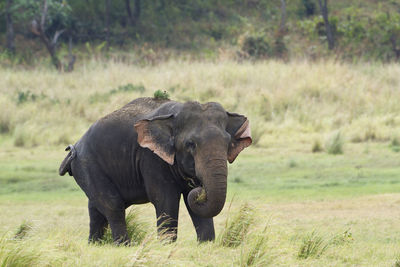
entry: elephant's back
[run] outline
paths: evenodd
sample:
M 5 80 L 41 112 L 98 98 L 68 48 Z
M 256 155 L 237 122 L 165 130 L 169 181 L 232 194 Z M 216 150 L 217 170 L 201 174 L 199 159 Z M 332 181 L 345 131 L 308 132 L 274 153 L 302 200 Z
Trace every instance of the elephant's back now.
M 138 98 L 119 109 L 105 116 L 94 123 L 77 143 L 78 158 L 86 162 L 90 162 L 90 165 L 103 170 L 107 176 L 112 177 L 117 180 L 121 179 L 125 181 L 131 177 L 135 177 L 135 167 L 131 165 L 135 160 L 135 152 L 139 146 L 137 143 L 137 134 L 134 128 L 134 124 L 144 116 L 153 111 L 163 104 L 171 100 L 159 100 L 151 98 Z
M 139 98 L 132 101 L 127 104 L 121 108 L 107 115 L 98 121 L 116 121 L 135 122 L 147 114 L 151 112 L 159 107 L 163 104 L 167 102 L 171 102 L 171 100 L 151 98 L 149 97 L 142 97 L 144 98 Z
M 129 147 L 133 146 L 131 142 L 136 143 L 137 134 L 134 128 L 134 124 L 145 116 L 153 111 L 166 102 L 173 102 L 169 100 L 160 100 L 152 98 L 139 98 L 130 102 L 121 108 L 101 118 L 94 123 L 83 136 L 79 142 L 81 146 L 85 146 L 85 149 L 94 150 L 98 150 L 102 148 L 109 150 Z

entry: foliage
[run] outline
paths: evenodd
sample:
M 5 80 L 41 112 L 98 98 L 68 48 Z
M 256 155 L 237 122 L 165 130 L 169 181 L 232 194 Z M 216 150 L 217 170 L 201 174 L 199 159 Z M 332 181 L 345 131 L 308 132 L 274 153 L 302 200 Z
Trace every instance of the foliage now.
M 270 45 L 265 35 L 261 33 L 261 34 L 250 35 L 246 35 L 242 37 L 239 41 L 239 45 L 241 50 L 241 55 L 246 58 L 248 57 L 257 59 L 261 59 L 266 57 L 269 55 L 270 51 L 271 50 Z
M 331 15 L 330 20 L 333 30 L 334 37 L 338 42 L 339 48 L 336 50 L 340 50 L 345 57 L 350 57 L 354 58 L 362 56 L 369 58 L 378 59 L 387 61 L 400 58 L 400 14 L 389 12 L 375 12 L 370 16 L 366 16 L 360 12 L 362 11 L 355 7 L 348 7 L 342 12 L 341 17 Z M 319 39 L 324 40 L 325 32 L 324 23 L 321 16 L 317 16 L 312 18 L 299 21 L 298 24 L 299 28 L 312 39 Z
M 310 0 L 303 0 L 301 1 L 304 7 L 305 15 L 307 16 L 311 16 L 315 14 L 316 10 L 316 5 L 314 1 Z
M 273 38 L 279 23 L 280 13 L 279 2 L 260 0 L 237 1 L 223 0 L 215 2 L 209 0 L 203 1 L 199 0 L 189 1 L 174 0 L 153 2 L 136 0 L 130 0 L 131 6 L 129 13 L 124 0 L 109 1 L 110 6 L 105 5 L 107 1 L 47 0 L 49 8 L 46 18 L 46 35 L 51 39 L 55 32 L 64 29 L 68 31 L 60 37 L 59 54 L 67 53 L 69 36 L 83 57 L 106 57 L 128 51 L 130 55 L 134 54 L 149 59 L 143 60 L 152 63 L 160 56 L 157 50 L 165 49 L 169 55 L 171 49 L 177 50 L 179 55 L 183 52 L 214 59 L 227 54 L 234 58 L 234 51 L 239 50 L 241 58 L 262 59 L 274 57 L 287 59 L 291 57 L 296 58 L 306 55 L 321 57 L 328 53 L 323 44 L 326 40 L 324 23 L 317 11 L 317 5 L 315 0 L 286 1 L 288 31 L 285 38 Z M 371 59 L 385 61 L 400 60 L 400 38 L 398 6 L 396 0 L 384 3 L 368 0 L 364 4 L 350 3 L 342 0 L 329 3 L 330 18 L 337 46 L 334 52 L 337 58 L 354 60 Z M 38 40 L 31 33 L 31 24 L 33 20 L 40 21 L 43 1 L 21 0 L 14 0 L 11 10 L 15 26 L 17 53 L 8 57 L 0 57 L 0 64 L 37 64 L 37 52 L 41 49 L 34 45 Z M 4 35 L 6 31 L 4 15 L 0 14 L 0 35 Z M 135 14 L 135 23 L 129 16 L 130 12 Z M 135 2 L 140 4 L 137 11 Z M 126 59 L 126 55 L 120 57 Z
M 157 99 L 163 100 L 165 99 L 169 99 L 169 95 L 168 92 L 159 90 L 158 90 L 154 92 L 154 98 Z
M 48 10 L 45 23 L 46 27 L 46 33 L 54 34 L 58 30 L 67 28 L 71 26 L 71 14 L 72 10 L 67 1 L 63 0 L 47 0 Z M 14 0 L 12 9 L 15 20 L 23 25 L 28 26 L 35 18 L 39 23 L 41 20 L 43 5 L 44 1 L 20 0 Z

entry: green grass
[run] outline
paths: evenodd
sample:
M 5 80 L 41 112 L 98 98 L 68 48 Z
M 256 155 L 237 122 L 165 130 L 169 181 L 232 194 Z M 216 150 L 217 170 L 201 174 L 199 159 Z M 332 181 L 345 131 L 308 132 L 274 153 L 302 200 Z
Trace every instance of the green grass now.
M 327 249 L 329 244 L 324 239 L 318 232 L 314 231 L 305 236 L 302 241 L 299 251 L 298 256 L 298 258 L 301 258 L 306 259 L 310 257 L 317 257 L 321 256 L 323 252 Z
M 333 264 L 337 266 L 346 265 L 394 265 L 400 252 L 398 246 L 400 229 L 395 214 L 399 213 L 400 187 L 398 162 L 400 155 L 390 150 L 387 143 L 369 143 L 369 154 L 364 153 L 364 143 L 349 144 L 344 155 L 332 155 L 324 153 L 312 153 L 307 145 L 278 152 L 275 148 L 252 148 L 242 153 L 235 163 L 230 166 L 228 184 L 228 201 L 222 213 L 215 218 L 216 233 L 219 238 L 237 232 L 247 233 L 234 236 L 240 239 L 235 246 L 224 246 L 219 242 L 198 245 L 192 223 L 182 202 L 177 244 L 164 244 L 157 239 L 154 208 L 149 204 L 136 206 L 131 225 L 144 223 L 147 234 L 130 247 L 116 247 L 112 244 L 87 245 L 88 224 L 87 200 L 70 176 L 58 177 L 55 168 L 64 155 L 62 147 L 52 149 L 41 147 L 26 149 L 8 147 L 8 152 L 0 157 L 1 169 L 16 173 L 17 180 L 12 184 L 3 184 L 0 196 L 0 212 L 2 216 L 2 226 L 0 234 L 5 235 L 3 253 L 16 258 L 15 254 L 28 264 L 57 266 L 75 264 L 86 266 L 102 265 L 117 266 L 133 263 L 150 265 L 155 263 L 223 266 L 228 265 L 316 265 Z M 297 257 L 307 235 L 315 230 L 323 239 L 323 244 L 307 257 Z M 12 240 L 20 225 L 27 221 L 31 227 L 20 243 Z M 245 211 L 245 201 L 253 207 L 250 218 Z M 294 168 L 288 165 L 289 159 L 294 159 L 297 164 Z M 50 177 L 52 185 L 45 188 L 42 186 Z M 308 248 L 311 252 L 316 239 L 310 239 L 313 243 Z M 28 180 L 31 190 L 23 186 Z M 372 248 L 377 253 L 369 253 Z M 240 183 L 233 181 L 240 178 Z
M 218 243 L 222 246 L 229 247 L 238 247 L 245 240 L 248 233 L 249 229 L 253 222 L 253 209 L 246 203 L 242 205 L 238 213 L 229 220 L 229 218 L 227 219 L 224 230 L 222 231 L 221 235 L 218 239 Z

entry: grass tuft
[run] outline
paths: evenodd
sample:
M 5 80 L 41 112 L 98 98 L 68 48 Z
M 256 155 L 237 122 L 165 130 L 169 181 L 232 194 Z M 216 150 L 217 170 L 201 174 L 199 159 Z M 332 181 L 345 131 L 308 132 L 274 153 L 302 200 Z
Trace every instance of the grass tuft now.
M 323 150 L 323 148 L 319 140 L 314 140 L 314 142 L 312 146 L 312 150 L 311 148 L 312 153 L 316 153 L 324 151 Z
M 341 245 L 352 242 L 354 240 L 351 232 L 350 229 L 348 229 L 343 232 L 335 235 L 332 240 L 331 243 L 335 245 Z
M 30 222 L 26 221 L 24 221 L 18 228 L 15 234 L 14 233 L 14 238 L 17 239 L 23 239 L 28 233 L 32 228 L 32 226 Z
M 154 98 L 157 99 L 161 100 L 165 100 L 169 99 L 169 94 L 165 91 L 158 90 L 154 92 Z
M 257 233 L 255 239 L 250 241 L 248 245 L 250 248 L 244 251 L 242 249 L 241 253 L 240 262 L 240 266 L 253 266 L 251 265 L 260 266 L 265 266 L 266 264 L 265 260 L 266 248 L 266 243 L 268 238 L 266 234 L 267 226 L 266 226 L 263 231 L 262 233 Z
M 391 150 L 395 152 L 400 152 L 400 142 L 398 138 L 397 137 L 393 137 L 391 140 L 390 145 Z
M 294 168 L 298 166 L 297 162 L 293 159 L 290 159 L 288 162 L 288 167 L 290 168 Z
M 400 267 L 400 256 L 398 256 L 397 259 L 396 259 L 394 264 L 393 267 Z
M 254 221 L 254 213 L 253 209 L 247 204 L 242 205 L 238 213 L 230 220 L 228 216 L 225 226 L 219 239 L 219 245 L 226 247 L 236 247 L 240 245 L 243 241 L 247 235 L 250 226 Z
M 142 243 L 146 236 L 147 232 L 147 228 L 145 223 L 141 222 L 138 218 L 138 212 L 134 209 L 130 209 L 130 210 L 126 216 L 126 220 L 127 228 L 128 235 L 131 241 L 131 245 L 137 245 Z M 103 243 L 106 244 L 113 244 L 114 240 L 113 242 L 112 233 L 110 227 L 107 227 L 103 239 Z
M 314 231 L 304 237 L 298 253 L 298 258 L 306 259 L 310 257 L 318 257 L 327 249 L 328 245 L 328 244 L 320 234 L 318 234 L 314 229 Z
M 331 135 L 326 144 L 326 151 L 330 154 L 335 154 L 333 155 L 339 154 L 343 154 L 343 149 L 344 141 L 340 132 L 339 131 Z
M 0 240 L 0 266 L 8 267 L 17 266 L 25 267 L 32 266 L 39 266 L 39 260 L 41 256 L 41 253 L 31 246 L 28 245 L 21 241 L 16 242 L 8 241 L 3 236 Z
M 27 142 L 26 140 L 27 138 L 22 129 L 21 128 L 17 128 L 14 134 L 15 138 L 14 139 L 14 146 L 19 147 L 25 147 Z

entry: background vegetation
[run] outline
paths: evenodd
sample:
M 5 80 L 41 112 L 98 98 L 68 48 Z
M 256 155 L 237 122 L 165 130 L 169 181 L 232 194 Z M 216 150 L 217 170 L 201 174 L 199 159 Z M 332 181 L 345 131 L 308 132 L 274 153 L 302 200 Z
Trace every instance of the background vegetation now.
M 133 63 L 153 63 L 179 55 L 194 58 L 212 59 L 227 58 L 240 60 L 249 59 L 282 58 L 286 60 L 290 59 L 331 57 L 351 61 L 365 60 L 396 61 L 400 58 L 400 3 L 396 1 L 353 0 L 349 1 L 340 0 L 327 2 L 327 21 L 324 20 L 319 3 L 323 5 L 327 1 L 305 0 L 278 1 L 262 0 L 247 0 L 243 1 L 223 0 L 197 0 L 193 1 L 167 0 L 144 1 L 138 0 L 97 1 L 63 0 L 7 0 L 0 3 L 0 39 L 4 44 L 0 59 L 1 64 L 7 66 L 16 64 L 35 65 L 49 52 L 58 58 L 60 62 L 57 68 L 67 70 L 71 61 L 100 56 L 111 57 L 115 60 Z M 331 33 L 332 44 L 327 44 L 327 23 Z

